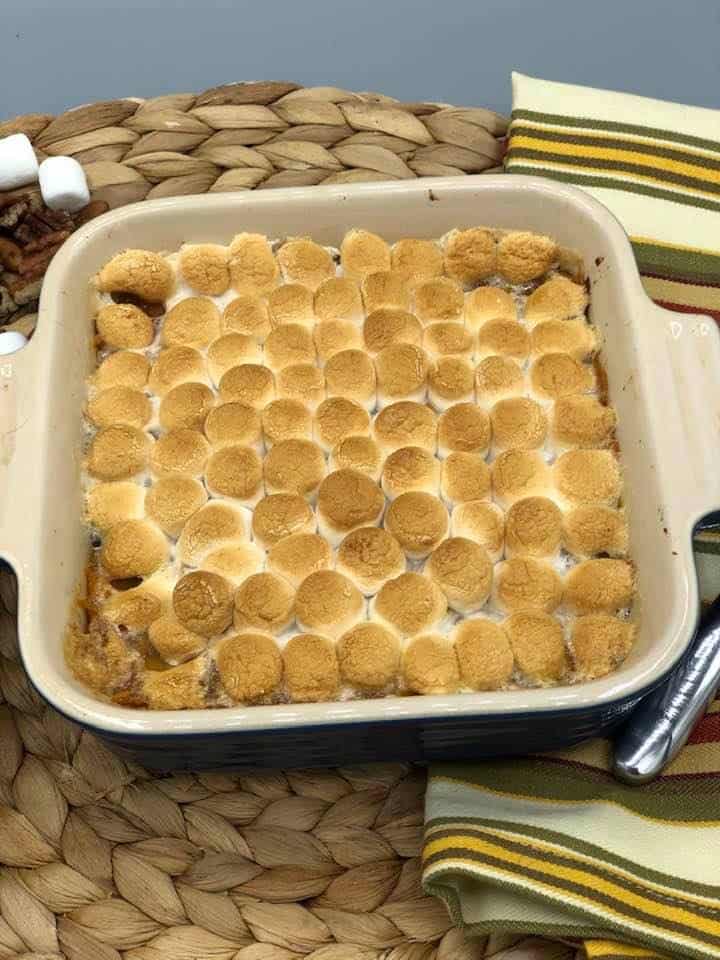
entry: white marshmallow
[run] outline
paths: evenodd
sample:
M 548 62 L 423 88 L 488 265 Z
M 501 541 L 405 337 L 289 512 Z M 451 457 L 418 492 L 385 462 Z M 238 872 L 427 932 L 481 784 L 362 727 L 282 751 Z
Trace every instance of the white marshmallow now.
M 24 133 L 18 133 L 6 137 L 0 140 L 0 191 L 11 190 L 38 180 L 38 162 L 29 139 Z
M 90 200 L 90 195 L 85 173 L 80 163 L 71 157 L 58 156 L 46 158 L 39 168 L 39 180 L 43 200 L 46 206 L 53 210 L 59 210 L 74 212 L 86 206 Z
M 11 354 L 19 350 L 26 345 L 27 339 L 20 331 L 6 331 L 0 333 L 0 355 L 4 355 Z

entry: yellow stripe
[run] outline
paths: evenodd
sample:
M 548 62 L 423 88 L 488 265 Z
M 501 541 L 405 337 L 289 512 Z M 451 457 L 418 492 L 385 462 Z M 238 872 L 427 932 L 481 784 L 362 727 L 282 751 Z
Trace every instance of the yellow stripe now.
M 662 955 L 652 950 L 615 941 L 603 940 L 585 940 L 584 945 L 585 950 L 588 960 L 592 960 L 596 957 L 610 957 L 614 955 L 626 957 L 651 958 L 662 958 Z
M 701 820 L 684 821 L 660 817 L 653 817 L 629 808 L 618 801 L 605 798 L 598 798 L 590 800 L 557 799 L 497 790 L 459 778 L 434 774 L 431 780 L 460 784 L 465 787 L 484 792 L 494 796 L 523 800 L 533 804 L 559 807 L 566 806 L 580 807 L 595 804 L 616 808 L 639 819 L 673 828 L 680 827 L 699 828 L 720 826 L 720 820 Z
M 519 135 L 512 138 L 511 147 L 533 149 L 543 153 L 558 153 L 572 157 L 582 157 L 596 160 L 619 161 L 636 164 L 651 169 L 661 169 L 668 172 L 690 177 L 699 181 L 720 184 L 720 170 L 713 170 L 697 165 L 654 155 L 649 155 L 621 149 L 586 146 L 580 144 L 551 142 L 542 139 Z
M 720 253 L 716 250 L 691 246 L 640 236 L 631 236 L 631 241 L 637 243 L 641 243 L 692 253 L 697 253 L 709 256 L 713 256 L 720 259 Z
M 653 277 L 643 276 L 642 279 L 644 287 L 652 299 L 665 301 L 695 308 L 699 310 L 708 309 L 716 310 L 720 309 L 720 288 L 712 288 L 704 287 L 698 284 L 678 283 L 670 280 Z
M 443 862 L 437 862 L 427 868 L 424 874 L 424 883 L 439 869 L 447 869 L 450 864 L 459 864 L 470 872 L 477 874 L 478 878 L 485 881 L 488 875 L 506 878 L 515 885 L 531 885 L 533 889 L 544 890 L 553 899 L 562 896 L 565 900 L 570 899 L 586 905 L 593 914 L 609 916 L 627 929 L 641 934 L 659 936 L 697 948 L 700 942 L 705 950 L 708 945 L 688 935 L 658 927 L 649 922 L 637 920 L 596 901 L 591 897 L 574 892 L 559 890 L 556 886 L 537 880 L 527 881 L 512 867 L 485 866 L 480 870 L 476 861 L 463 857 L 454 856 Z M 720 956 L 716 950 L 714 956 Z
M 588 135 L 598 139 L 611 140 L 623 140 L 630 146 L 637 144 L 653 147 L 657 146 L 697 156 L 700 160 L 705 159 L 718 160 L 718 152 L 686 144 L 680 144 L 676 141 L 657 138 L 652 139 L 624 132 L 625 133 L 599 131 L 591 126 L 585 127 L 569 127 L 544 124 L 538 121 L 519 118 L 510 123 L 510 132 L 512 137 L 513 127 L 529 127 L 536 130 L 569 135 Z
M 506 166 L 518 165 L 557 169 L 576 175 L 587 174 L 594 174 L 609 179 L 622 179 L 628 182 L 639 181 L 656 184 L 669 191 L 676 193 L 680 196 L 684 193 L 701 196 L 719 202 L 718 194 L 686 185 L 669 184 L 664 180 L 644 174 L 635 173 L 631 174 L 625 171 L 609 171 L 605 168 L 585 167 L 580 168 L 570 162 L 554 161 L 543 156 L 542 160 L 527 158 L 508 159 Z
M 565 867 L 530 855 L 508 850 L 502 846 L 474 837 L 461 835 L 430 841 L 426 846 L 426 857 L 450 849 L 460 847 L 521 867 L 558 878 L 593 889 L 617 902 L 626 904 L 661 921 L 669 921 L 702 931 L 710 936 L 720 937 L 720 921 L 715 921 L 681 907 L 658 904 L 620 885 L 592 874 L 578 867 Z M 576 896 L 575 891 L 557 890 L 557 896 Z M 603 903 L 601 909 L 619 913 Z M 671 936 L 682 935 L 672 930 Z

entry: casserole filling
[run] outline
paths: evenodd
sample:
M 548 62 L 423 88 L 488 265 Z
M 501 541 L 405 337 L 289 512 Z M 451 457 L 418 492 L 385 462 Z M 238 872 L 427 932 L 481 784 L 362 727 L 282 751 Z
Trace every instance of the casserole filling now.
M 392 244 L 362 229 L 349 230 L 337 251 L 300 237 L 275 242 L 259 234 L 238 234 L 228 245 L 188 244 L 170 255 L 130 249 L 111 259 L 95 278 L 97 366 L 88 383 L 84 485 L 90 546 L 83 600 L 66 634 L 66 658 L 76 677 L 105 699 L 130 706 L 168 709 L 506 689 L 575 683 L 605 675 L 623 661 L 633 643 L 634 572 L 629 555 L 615 414 L 607 399 L 596 331 L 588 319 L 588 294 L 575 257 L 546 236 L 472 226 L 433 240 L 408 238 Z

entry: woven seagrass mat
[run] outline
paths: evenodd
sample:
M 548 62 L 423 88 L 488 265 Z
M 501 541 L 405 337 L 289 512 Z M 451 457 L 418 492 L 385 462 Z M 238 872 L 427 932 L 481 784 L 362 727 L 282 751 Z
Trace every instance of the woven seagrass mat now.
M 0 959 L 137 960 L 434 960 L 572 960 L 574 947 L 531 938 L 500 936 L 468 943 L 451 925 L 442 903 L 423 896 L 419 883 L 425 773 L 402 763 L 328 770 L 250 771 L 157 777 L 112 755 L 103 745 L 44 705 L 29 685 L 17 652 L 16 581 L 9 571 L 0 571 Z M 403 104 L 377 94 L 356 94 L 334 88 L 302 89 L 293 84 L 270 82 L 221 86 L 202 93 L 96 103 L 57 116 L 31 115 L 0 123 L 0 136 L 21 130 L 31 137 L 39 155 L 73 154 L 85 167 L 95 200 L 113 207 L 147 198 L 205 192 L 483 172 L 496 168 L 502 157 L 503 118 L 485 110 L 434 104 Z M 15 306 L 26 331 L 34 324 L 31 299 Z

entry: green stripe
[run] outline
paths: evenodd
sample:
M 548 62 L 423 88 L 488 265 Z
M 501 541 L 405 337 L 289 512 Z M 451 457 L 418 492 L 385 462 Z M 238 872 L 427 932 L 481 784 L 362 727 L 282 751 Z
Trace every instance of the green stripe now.
M 692 278 L 699 281 L 717 282 L 720 278 L 720 256 L 702 252 L 690 251 L 662 245 L 651 244 L 640 241 L 633 241 L 632 246 L 641 269 L 649 272 L 658 271 L 677 277 Z
M 720 153 L 720 142 L 660 128 L 649 127 L 636 124 L 622 123 L 591 118 L 573 117 L 517 109 L 512 111 L 511 120 L 522 119 L 553 125 L 575 128 L 584 128 L 636 135 L 652 139 L 661 139 Z
M 522 135 L 531 137 L 549 142 L 568 143 L 575 145 L 594 147 L 605 149 L 616 149 L 639 154 L 673 160 L 695 166 L 700 171 L 704 169 L 720 170 L 720 156 L 717 160 L 698 156 L 688 152 L 652 144 L 640 144 L 633 141 L 616 138 L 605 138 L 582 134 L 572 134 L 513 125 L 511 137 Z
M 680 906 L 697 915 L 717 919 L 720 902 L 717 897 L 718 890 L 715 891 L 715 905 L 701 905 L 693 903 L 687 899 L 688 892 L 674 884 L 667 892 L 650 889 L 639 877 L 638 873 L 633 869 L 634 877 L 621 877 L 607 868 L 602 852 L 597 853 L 591 863 L 580 862 L 576 857 L 572 856 L 574 852 L 565 844 L 567 852 L 541 849 L 532 845 L 534 838 L 526 836 L 526 843 L 500 838 L 477 826 L 466 825 L 462 827 L 453 826 L 433 832 L 430 842 L 440 838 L 458 837 L 459 846 L 452 849 L 459 849 L 464 856 L 462 839 L 458 834 L 473 836 L 492 842 L 502 840 L 502 845 L 522 854 L 529 853 L 537 859 L 560 866 L 583 870 L 602 880 L 624 888 L 660 905 L 667 906 Z M 453 856 L 446 850 L 429 855 L 424 862 L 431 863 Z M 505 825 L 502 829 L 510 833 L 514 832 L 512 826 Z M 522 831 L 516 831 L 517 836 L 523 836 Z
M 657 180 L 678 186 L 699 189 L 709 193 L 720 195 L 720 185 L 682 174 L 674 173 L 657 168 L 650 168 L 624 160 L 610 160 L 591 157 L 569 156 L 565 154 L 513 146 L 510 140 L 511 145 L 506 155 L 511 162 L 515 157 L 527 159 L 554 161 L 582 168 L 591 168 L 611 171 L 633 176 L 646 176 L 651 175 Z
M 520 763 L 516 761 L 488 760 L 479 765 L 434 765 L 433 776 L 463 781 L 489 790 L 554 801 L 610 801 L 621 804 L 629 810 L 645 816 L 671 821 L 705 821 L 720 813 L 720 778 L 713 774 L 693 776 L 692 792 L 688 791 L 686 781 L 665 779 L 641 786 L 627 786 L 616 781 L 611 774 L 584 765 L 556 762 L 551 757 L 541 758 L 528 758 Z
M 702 932 L 687 924 L 655 916 L 585 884 L 526 866 L 476 851 L 458 848 L 457 855 L 478 865 L 478 870 L 484 866 L 501 870 L 509 870 L 530 885 L 537 884 L 542 886 L 534 891 L 537 896 L 548 897 L 547 887 L 553 887 L 557 896 L 561 901 L 563 892 L 590 899 L 600 910 L 604 907 L 627 918 L 655 929 L 658 937 L 677 934 L 707 946 L 720 947 L 720 936 Z M 513 843 L 498 842 L 495 837 L 493 843 L 513 853 Z M 574 904 L 569 909 L 583 910 L 588 908 Z M 437 861 L 428 861 L 429 867 L 434 862 L 442 862 L 443 857 L 439 854 Z M 479 874 L 485 880 L 490 879 L 483 874 Z M 649 936 L 646 932 L 640 936 Z M 452 855 L 448 851 L 447 858 Z M 622 920 L 617 921 L 622 925 Z
M 526 165 L 516 161 L 506 162 L 506 173 L 536 176 L 540 175 L 562 182 L 588 187 L 604 188 L 641 195 L 683 205 L 720 213 L 720 203 L 707 198 L 675 193 L 656 186 L 625 180 L 584 174 Z
M 654 883 L 689 894 L 720 899 L 720 886 L 701 883 L 683 879 L 681 882 L 677 877 L 656 871 L 617 855 L 612 851 L 595 845 L 569 835 L 533 825 L 511 821 L 489 819 L 474 817 L 440 817 L 429 820 L 426 824 L 426 841 L 432 839 L 429 832 L 433 827 L 447 825 L 451 831 L 451 824 L 466 824 L 469 830 L 476 824 L 490 828 L 504 830 L 522 836 L 566 847 L 575 853 L 605 862 L 620 869 L 636 875 L 649 883 Z

